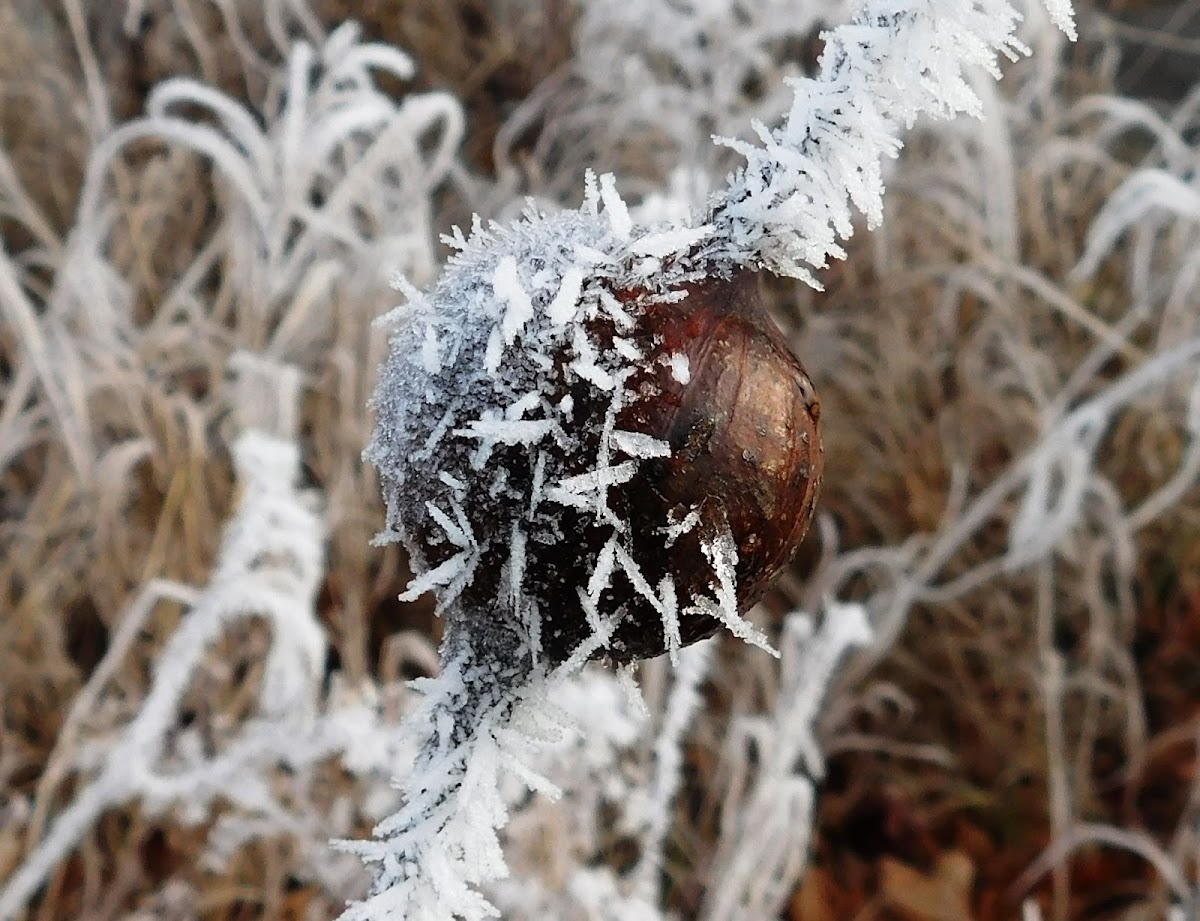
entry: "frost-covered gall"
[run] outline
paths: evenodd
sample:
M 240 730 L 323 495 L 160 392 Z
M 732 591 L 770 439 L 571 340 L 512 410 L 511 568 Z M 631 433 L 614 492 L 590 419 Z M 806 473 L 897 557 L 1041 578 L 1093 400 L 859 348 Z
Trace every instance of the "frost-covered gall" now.
M 403 542 L 417 574 L 404 598 L 433 590 L 447 622 L 447 643 L 464 642 L 534 667 L 559 665 L 578 653 L 621 661 L 669 653 L 724 626 L 747 640 L 764 641 L 741 617 L 791 557 L 811 519 L 821 473 L 819 407 L 811 383 L 763 308 L 754 274 L 718 271 L 695 255 L 709 228 L 636 229 L 607 178 L 599 191 L 593 182 L 582 209 L 549 216 L 533 213 L 511 226 L 475 229 L 432 292 L 409 291 L 374 400 L 378 426 L 366 454 L 379 470 L 389 510 L 384 538 Z

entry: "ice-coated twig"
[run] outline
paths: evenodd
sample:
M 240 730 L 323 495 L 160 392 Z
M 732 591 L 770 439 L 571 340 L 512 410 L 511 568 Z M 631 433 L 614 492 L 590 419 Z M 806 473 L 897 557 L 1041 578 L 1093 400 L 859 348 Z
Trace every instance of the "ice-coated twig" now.
M 388 524 L 378 541 L 404 543 L 414 574 L 403 599 L 432 591 L 448 625 L 444 674 L 428 686 L 431 704 L 423 711 L 421 771 L 403 783 L 412 805 L 376 831 L 380 841 L 353 848 L 378 867 L 371 899 L 350 909 L 350 918 L 378 917 L 380 910 L 430 918 L 481 917 L 491 910 L 476 889 L 504 869 L 496 851 L 461 836 L 467 827 L 493 841 L 504 816 L 479 785 L 497 782 L 500 767 L 520 772 L 520 760 L 497 761 L 498 739 L 556 675 L 568 675 L 602 650 L 628 654 L 633 637 L 618 632 L 630 606 L 610 599 L 625 590 L 651 611 L 650 627 L 671 657 L 679 655 L 681 620 L 705 615 L 746 640 L 769 645 L 742 617 L 737 590 L 738 551 L 727 530 L 702 537 L 694 551 L 696 568 L 712 577 L 681 592 L 679 572 L 648 574 L 642 542 L 667 541 L 676 509 L 664 510 L 638 534 L 625 485 L 671 449 L 670 444 L 619 429 L 618 417 L 639 393 L 631 383 L 643 363 L 631 312 L 676 303 L 703 274 L 689 254 L 708 229 L 668 230 L 635 225 L 610 176 L 588 176 L 583 207 L 550 215 L 531 208 L 521 220 L 446 238 L 459 250 L 436 285 L 425 295 L 406 285 L 410 303 L 392 313 L 397 329 L 373 399 L 378 424 L 365 454 L 381 474 Z M 474 812 L 469 825 L 451 819 L 461 811 Z
M 848 239 L 853 231 L 851 206 L 866 216 L 869 228 L 877 226 L 883 218 L 883 158 L 899 154 L 901 128 L 910 128 L 920 114 L 946 118 L 962 113 L 979 116 L 982 104 L 963 71 L 978 66 L 999 78 L 998 56 L 1013 58 L 1027 51 L 1014 34 L 1019 15 L 1005 0 L 921 0 L 911 3 L 867 0 L 849 23 L 828 31 L 817 77 L 795 80 L 795 102 L 779 128 L 756 125 L 759 144 L 735 139 L 720 139 L 745 157 L 748 163 L 733 176 L 728 189 L 713 198 L 706 221 L 716 227 L 706 250 L 717 260 L 763 266 L 776 273 L 798 277 L 820 288 L 812 272 L 845 255 L 838 241 Z M 1046 6 L 1056 24 L 1071 37 L 1075 34 L 1069 2 L 1052 0 Z
M 406 724 L 419 750 L 410 772 L 398 780 L 405 798 L 401 809 L 374 829 L 375 841 L 341 841 L 337 845 L 375 866 L 375 879 L 367 899 L 350 905 L 341 921 L 365 921 L 375 918 L 436 919 L 460 918 L 471 921 L 499 915 L 479 889 L 508 875 L 497 831 L 507 822 L 508 810 L 501 792 L 502 773 L 511 773 L 540 794 L 557 797 L 558 789 L 527 766 L 535 753 L 561 737 L 566 725 L 563 714 L 551 701 L 558 682 L 575 674 L 582 662 L 570 662 L 551 672 L 531 667 L 517 651 L 481 649 L 482 640 L 455 633 L 446 638 L 441 674 L 418 684 L 427 697 Z
M 730 141 L 749 161 L 697 225 L 637 226 L 610 176 L 587 176 L 583 207 L 551 215 L 531 206 L 521 220 L 444 238 L 459 251 L 429 292 L 403 285 L 409 303 L 392 314 L 397 327 L 374 400 L 378 426 L 365 454 L 380 473 L 389 515 L 380 542 L 403 542 L 415 573 L 406 597 L 432 590 L 448 623 L 443 675 L 433 682 L 416 728 L 423 754 L 403 785 L 408 805 L 376 830 L 378 841 L 351 846 L 377 868 L 371 897 L 349 909 L 348 918 L 482 918 L 494 912 L 477 888 L 506 872 L 495 831 L 506 819 L 495 786 L 512 720 L 554 674 L 578 669 L 595 649 L 624 641 L 615 634 L 621 614 L 605 611 L 604 595 L 619 577 L 661 618 L 664 646 L 673 660 L 679 655 L 680 618 L 707 614 L 741 637 L 769 648 L 768 640 L 741 618 L 737 600 L 737 549 L 726 534 L 705 535 L 700 544 L 711 572 L 713 596 L 677 597 L 676 572 L 652 585 L 631 547 L 629 515 L 609 499 L 661 451 L 619 435 L 615 419 L 635 398 L 630 388 L 643 358 L 636 344 L 625 339 L 635 324 L 629 311 L 686 297 L 686 287 L 747 265 L 811 279 L 851 230 L 851 204 L 877 224 L 882 215 L 881 157 L 899 149 L 897 133 L 922 113 L 947 116 L 981 107 L 962 70 L 977 64 L 997 75 L 996 56 L 1022 50 L 1013 33 L 1018 14 L 1002 0 L 889 3 L 871 0 L 851 23 L 829 34 L 820 77 L 797 83 L 796 102 L 779 130 L 759 132 L 764 148 Z M 866 611 L 853 604 L 839 609 L 805 657 L 814 680 L 823 688 L 845 647 L 866 641 Z M 813 781 L 791 777 L 798 749 L 772 763 L 791 804 L 787 827 L 807 832 Z M 770 881 L 785 878 L 789 867 L 745 867 L 747 849 L 725 858 L 737 901 L 743 888 L 768 887 L 763 905 L 778 901 Z M 546 586 L 572 580 L 583 616 L 545 620 Z M 579 572 L 535 549 L 565 542 L 579 545 Z M 793 677 L 811 696 L 780 705 L 811 723 L 820 694 Z M 754 820 L 768 825 L 785 815 L 754 802 Z M 1058 23 L 1070 32 L 1069 9 L 1056 1 Z M 790 867 L 803 858 L 803 847 L 784 849 Z M 815 742 L 801 748 L 815 762 Z

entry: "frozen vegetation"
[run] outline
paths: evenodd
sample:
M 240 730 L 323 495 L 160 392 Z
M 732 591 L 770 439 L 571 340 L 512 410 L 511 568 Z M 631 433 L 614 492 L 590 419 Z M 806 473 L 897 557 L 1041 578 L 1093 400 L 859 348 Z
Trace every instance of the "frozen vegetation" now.
M 1114 917 L 1189 917 L 1200 908 L 1194 788 L 1166 831 L 1100 812 L 1113 750 L 1134 778 L 1195 727 L 1159 725 L 1136 641 L 1150 586 L 1189 588 L 1200 516 L 1199 91 L 1158 109 L 1112 92 L 1113 50 L 1094 11 L 999 2 L 584 1 L 569 10 L 569 55 L 506 109 L 491 137 L 489 171 L 462 152 L 475 131 L 464 95 L 415 87 L 423 60 L 303 2 L 130 4 L 113 23 L 67 0 L 62 24 L 18 2 L 6 47 L 45 106 L 0 143 L 0 577 L 0 917 L 197 918 L 253 910 L 318 919 L 739 919 L 838 917 L 818 810 L 830 760 L 862 754 L 939 777 L 971 759 L 957 736 L 1013 734 L 1038 791 L 1046 842 L 1005 880 L 1011 910 L 1028 918 L 1083 918 L 1073 858 L 1090 846 L 1137 855 L 1149 881 Z M 689 286 L 749 269 L 769 276 L 773 308 L 822 395 L 827 448 L 825 492 L 806 552 L 759 607 L 739 609 L 736 548 L 726 531 L 703 532 L 690 571 L 650 578 L 617 495 L 673 451 L 665 441 L 620 427 L 648 355 L 632 336 L 636 310 L 678 305 Z M 187 48 L 196 68 L 159 74 L 131 113 L 115 97 L 105 44 L 156 27 Z M 618 584 L 652 612 L 660 659 L 629 663 L 611 597 Z M 924 919 L 945 908 L 890 866 L 874 903 Z M 29 166 L 48 145 L 75 173 L 49 191 Z M 569 610 L 553 606 L 545 569 L 572 552 Z M 703 615 L 723 626 L 716 637 L 687 645 L 680 625 Z M 698 527 L 695 509 L 660 524 L 667 545 Z M 490 8 L 520 36 L 533 14 L 512 2 Z M 666 355 L 664 373 L 687 385 L 685 356 Z M 815 61 L 795 52 L 822 29 Z M 71 637 L 100 634 L 93 655 Z M 147 44 L 147 66 L 173 56 Z

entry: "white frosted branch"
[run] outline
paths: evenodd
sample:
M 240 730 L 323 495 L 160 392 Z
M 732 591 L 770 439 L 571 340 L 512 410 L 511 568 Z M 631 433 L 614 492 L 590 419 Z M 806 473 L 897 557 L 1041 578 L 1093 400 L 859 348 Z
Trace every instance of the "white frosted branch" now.
M 406 724 L 418 747 L 418 757 L 407 775 L 397 779 L 405 798 L 400 810 L 374 828 L 375 841 L 340 841 L 336 845 L 375 866 L 375 879 L 367 899 L 351 904 L 340 921 L 399 918 L 477 921 L 499 914 L 479 889 L 508 875 L 497 832 L 507 822 L 508 812 L 500 790 L 502 776 L 508 771 L 542 794 L 557 795 L 554 786 L 527 767 L 529 756 L 562 733 L 561 718 L 549 699 L 559 678 L 573 673 L 577 666 L 549 675 L 530 671 L 512 656 L 512 667 L 501 667 L 463 637 L 451 635 L 441 674 L 419 683 L 427 697 Z
M 733 176 L 729 188 L 712 202 L 706 222 L 716 227 L 706 251 L 716 259 L 758 265 L 820 287 L 812 273 L 845 254 L 839 243 L 853 233 L 852 207 L 866 216 L 869 228 L 880 224 L 883 213 L 882 159 L 899 155 L 901 130 L 911 127 L 919 115 L 949 118 L 961 113 L 978 116 L 983 108 L 967 77 L 966 68 L 982 68 L 998 78 L 998 59 L 1028 52 L 1014 36 L 1019 14 L 1005 0 L 937 0 L 900 4 L 892 0 L 868 0 L 849 23 L 828 31 L 817 77 L 794 81 L 795 100 L 781 127 L 770 129 L 758 124 L 759 144 L 733 139 L 720 140 L 746 157 L 747 164 Z M 1055 22 L 1073 38 L 1070 4 L 1055 0 L 1047 6 Z

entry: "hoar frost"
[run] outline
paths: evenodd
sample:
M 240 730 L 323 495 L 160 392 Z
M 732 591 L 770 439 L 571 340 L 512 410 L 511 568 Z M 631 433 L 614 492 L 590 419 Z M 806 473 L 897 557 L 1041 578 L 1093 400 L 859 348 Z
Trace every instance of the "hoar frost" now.
M 459 249 L 439 283 L 426 295 L 410 288 L 373 403 L 379 424 L 365 455 L 380 471 L 389 513 L 384 539 L 403 542 L 416 575 L 404 598 L 432 590 L 448 620 L 448 644 L 462 643 L 468 622 L 472 645 L 533 663 L 560 664 L 600 629 L 597 652 L 624 657 L 621 621 L 630 608 L 611 591 L 619 579 L 637 601 L 658 612 L 664 648 L 677 652 L 679 615 L 690 608 L 731 624 L 740 617 L 736 604 L 729 608 L 722 566 L 712 566 L 712 597 L 680 597 L 667 572 L 643 573 L 638 549 L 650 540 L 663 546 L 673 524 L 665 515 L 643 534 L 613 492 L 638 475 L 643 463 L 671 455 L 671 446 L 659 437 L 618 427 L 621 412 L 656 391 L 643 372 L 656 339 L 637 323 L 647 306 L 677 302 L 705 273 L 688 255 L 709 228 L 636 229 L 610 178 L 590 179 L 583 208 L 550 216 L 532 210 L 510 227 L 476 225 L 469 240 L 457 233 L 446 240 Z M 676 381 L 687 382 L 687 357 L 678 354 L 662 358 Z M 698 552 L 697 568 L 716 558 Z

